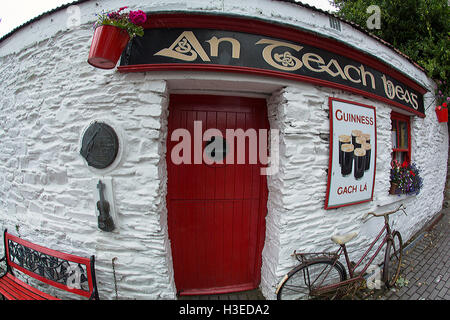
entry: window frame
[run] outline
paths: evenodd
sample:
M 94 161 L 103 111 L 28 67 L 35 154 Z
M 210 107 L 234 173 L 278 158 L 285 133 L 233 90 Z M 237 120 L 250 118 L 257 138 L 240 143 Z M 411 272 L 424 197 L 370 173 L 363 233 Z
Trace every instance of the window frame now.
M 400 136 L 399 123 L 400 121 L 405 122 L 406 122 L 407 126 L 407 132 L 408 136 L 407 143 L 407 148 L 394 148 L 394 145 L 392 145 L 391 157 L 391 161 L 395 159 L 395 153 L 398 152 L 406 152 L 406 159 L 407 163 L 411 163 L 411 129 L 410 116 L 402 114 L 392 111 L 391 114 L 391 133 L 394 126 L 394 121 L 398 122 L 397 123 L 397 132 L 396 130 L 397 138 L 396 136 L 398 146 L 399 146 Z

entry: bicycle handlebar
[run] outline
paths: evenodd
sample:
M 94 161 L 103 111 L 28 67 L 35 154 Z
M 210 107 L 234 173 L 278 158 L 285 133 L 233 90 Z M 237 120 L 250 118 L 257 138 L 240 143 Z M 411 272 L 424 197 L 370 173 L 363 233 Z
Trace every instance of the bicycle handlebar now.
M 377 214 L 373 212 L 369 212 L 365 214 L 362 218 L 362 220 L 365 220 L 369 215 L 373 215 L 375 217 L 379 217 L 384 216 L 385 218 L 389 215 L 394 213 L 400 210 L 401 209 L 405 214 L 406 216 L 406 213 L 404 209 L 406 209 L 402 203 L 397 209 L 383 213 Z

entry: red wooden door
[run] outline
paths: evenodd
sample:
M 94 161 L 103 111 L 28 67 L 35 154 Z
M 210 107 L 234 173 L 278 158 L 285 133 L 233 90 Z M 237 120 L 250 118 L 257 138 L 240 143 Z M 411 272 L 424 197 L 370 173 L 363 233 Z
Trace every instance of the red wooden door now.
M 194 164 L 194 121 L 201 121 L 202 133 L 211 128 L 219 129 L 226 142 L 222 156 L 230 152 L 230 143 L 226 139 L 226 129 L 261 129 L 268 129 L 268 124 L 265 100 L 261 99 L 219 96 L 197 95 L 171 95 L 170 100 L 166 159 L 168 168 L 168 193 L 167 198 L 169 235 L 171 243 L 176 286 L 179 294 L 184 295 L 221 293 L 253 289 L 259 285 L 260 279 L 261 257 L 265 233 L 265 217 L 267 209 L 267 193 L 266 176 L 260 174 L 261 163 L 249 164 L 249 148 L 250 138 L 245 140 L 246 155 L 244 164 L 237 164 L 237 146 L 235 146 L 235 164 L 207 164 L 203 161 L 199 164 Z M 172 150 L 181 140 L 171 141 L 172 133 L 179 128 L 186 129 L 191 135 L 191 164 L 175 164 L 172 158 Z M 214 150 L 208 154 L 213 159 L 220 159 L 221 150 L 216 144 Z M 212 140 L 202 141 L 202 152 Z

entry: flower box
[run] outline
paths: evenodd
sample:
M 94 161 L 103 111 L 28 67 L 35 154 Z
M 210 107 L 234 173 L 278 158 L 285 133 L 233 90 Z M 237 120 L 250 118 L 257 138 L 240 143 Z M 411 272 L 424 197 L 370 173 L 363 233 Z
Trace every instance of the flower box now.
M 402 193 L 401 192 L 398 187 L 398 184 L 396 183 L 391 182 L 391 186 L 389 190 L 389 194 L 393 195 L 398 194 Z
M 394 160 L 391 165 L 391 186 L 388 194 L 399 195 L 404 194 L 411 195 L 419 193 L 423 185 L 423 181 L 419 174 L 420 172 L 416 165 L 413 163 L 407 163 L 406 161 L 401 164 Z

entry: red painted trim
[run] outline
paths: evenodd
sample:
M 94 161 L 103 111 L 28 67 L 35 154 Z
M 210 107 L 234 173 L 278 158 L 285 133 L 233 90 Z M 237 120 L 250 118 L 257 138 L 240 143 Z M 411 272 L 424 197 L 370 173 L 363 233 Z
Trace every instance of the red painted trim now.
M 426 116 L 421 113 L 396 102 L 369 92 L 351 87 L 341 84 L 315 78 L 277 71 L 273 71 L 247 67 L 218 65 L 212 64 L 196 64 L 174 63 L 172 64 L 147 64 L 143 65 L 121 66 L 118 67 L 118 71 L 123 73 L 128 72 L 164 71 L 201 71 L 224 72 L 233 72 L 265 76 L 283 78 L 289 80 L 300 81 L 338 89 L 346 91 L 377 100 L 390 105 L 394 106 L 423 118 Z
M 230 16 L 207 14 L 174 13 L 170 14 L 149 14 L 149 18 L 143 28 L 198 28 L 235 31 L 258 34 L 281 39 L 289 40 L 298 43 L 308 44 L 340 55 L 362 63 L 388 75 L 393 78 L 407 85 L 422 94 L 426 93 L 428 90 L 413 80 L 394 68 L 372 56 L 369 55 L 336 40 L 319 36 L 319 35 L 303 31 L 290 26 L 260 20 Z M 386 47 L 386 51 L 391 49 Z
M 11 240 L 15 242 L 23 245 L 37 251 L 56 257 L 61 259 L 68 260 L 79 263 L 84 264 L 89 264 L 90 262 L 88 258 L 81 257 L 61 252 L 51 249 L 35 244 L 23 239 L 13 235 L 9 233 L 6 233 L 7 237 L 7 240 Z
M 329 142 L 330 140 L 329 154 L 328 173 L 326 194 L 325 201 L 325 210 L 332 209 L 354 205 L 372 201 L 374 192 L 376 171 L 377 143 L 377 136 L 376 113 L 376 107 L 368 105 L 353 101 L 346 100 L 338 98 L 329 97 L 329 107 L 330 135 Z M 331 178 L 332 171 L 333 147 L 333 118 L 332 113 L 333 107 L 331 102 L 336 101 L 353 104 L 372 109 L 374 110 L 375 142 L 374 144 L 375 148 L 375 154 L 370 156 L 374 156 L 374 172 L 373 176 L 372 193 L 370 199 L 332 206 L 328 206 L 329 195 Z
M 92 271 L 91 266 L 90 259 L 69 254 L 64 253 L 35 244 L 13 235 L 6 232 L 4 233 L 5 237 L 6 253 L 7 261 L 8 265 L 32 277 L 45 283 L 64 290 L 70 292 L 86 297 L 90 297 L 93 291 Z M 15 242 L 29 248 L 43 253 L 52 256 L 65 260 L 86 265 L 86 274 L 88 281 L 89 291 L 85 291 L 80 289 L 72 288 L 62 284 L 43 277 L 24 268 L 11 261 L 9 251 L 8 240 Z

